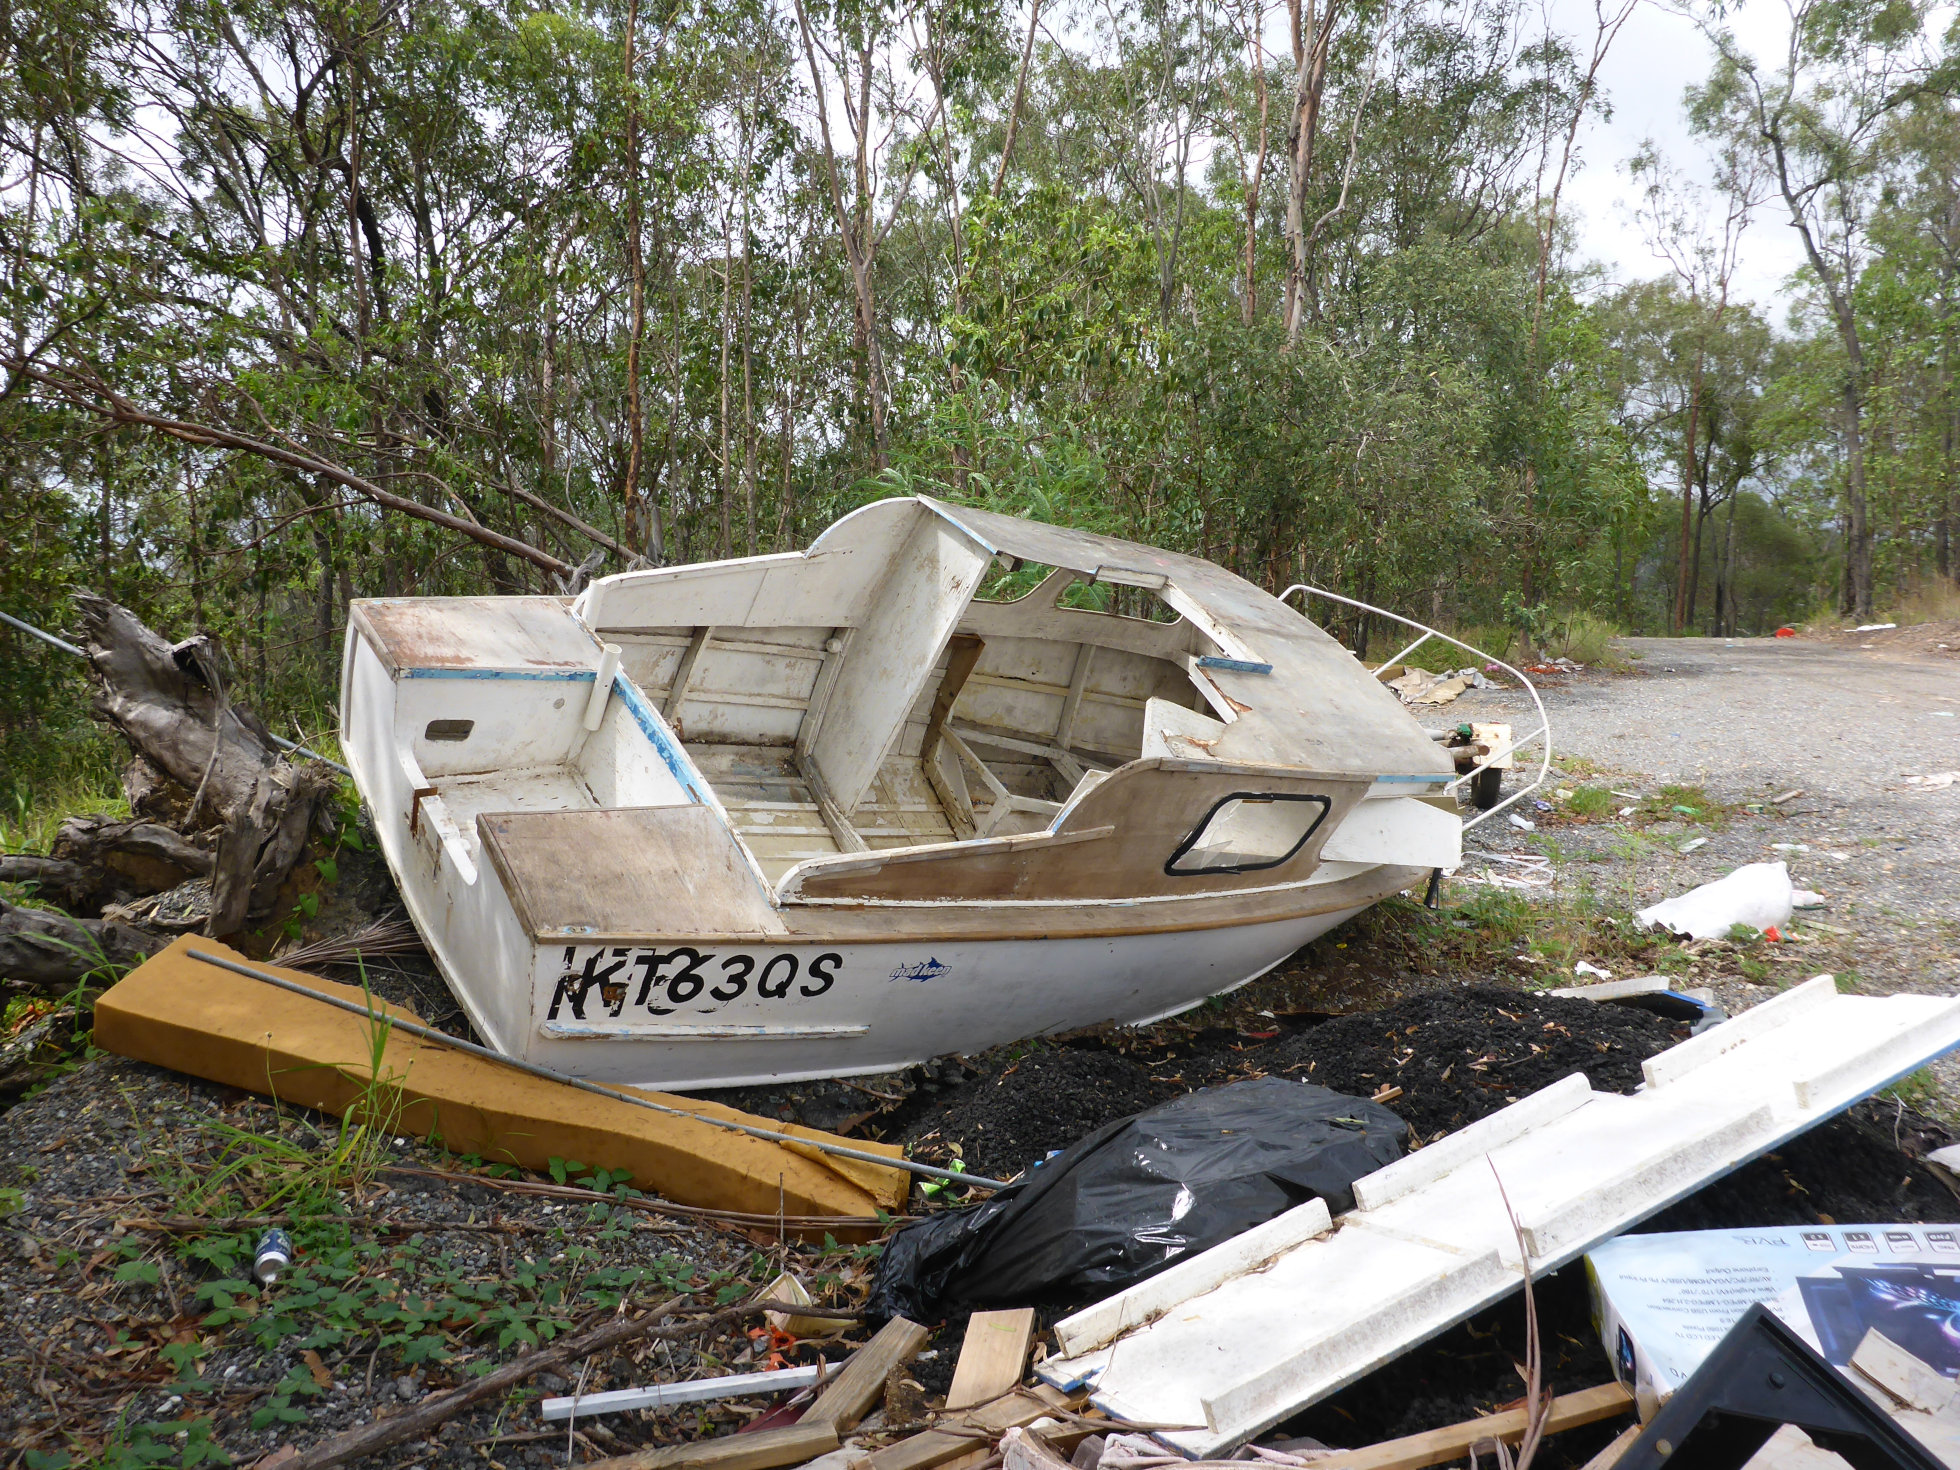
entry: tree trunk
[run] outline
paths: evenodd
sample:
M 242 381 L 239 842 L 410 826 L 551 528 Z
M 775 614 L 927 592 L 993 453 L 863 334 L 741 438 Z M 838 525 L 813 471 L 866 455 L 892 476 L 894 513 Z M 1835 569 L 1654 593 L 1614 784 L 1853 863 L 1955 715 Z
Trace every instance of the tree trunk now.
M 627 545 L 657 565 L 665 561 L 664 538 L 657 508 L 644 505 L 640 483 L 644 454 L 644 422 L 641 399 L 640 360 L 645 328 L 645 266 L 642 233 L 640 129 L 636 41 L 638 2 L 628 0 L 622 62 L 627 100 L 625 120 L 626 248 L 629 277 L 629 332 L 626 367 L 628 454 L 622 489 L 622 503 Z
M 1866 492 L 1866 461 L 1862 414 L 1862 396 L 1858 379 L 1848 376 L 1842 392 L 1847 458 L 1846 495 L 1846 569 L 1851 615 L 1869 621 L 1874 609 L 1873 552 Z
M 1331 40 L 1339 14 L 1340 0 L 1319 0 L 1325 8 L 1317 9 L 1317 0 L 1288 0 L 1289 25 L 1296 70 L 1294 94 L 1288 133 L 1289 177 L 1286 229 L 1291 255 L 1285 294 L 1287 347 L 1296 345 L 1304 321 L 1309 242 L 1306 221 L 1306 203 L 1310 188 L 1313 158 Z
M 1701 352 L 1697 351 L 1695 367 L 1691 379 L 1685 440 L 1676 594 L 1671 631 L 1677 635 L 1685 631 L 1692 617 L 1692 588 L 1694 584 L 1691 568 L 1690 536 L 1694 495 L 1696 490 L 1699 423 L 1704 362 Z
M 1258 108 L 1258 129 L 1254 162 L 1244 189 L 1244 231 L 1241 311 L 1243 325 L 1250 328 L 1256 319 L 1258 307 L 1256 266 L 1257 262 L 1258 217 L 1268 145 L 1269 102 L 1264 49 L 1260 37 L 1260 23 L 1264 18 L 1263 0 L 1248 36 L 1248 51 Z

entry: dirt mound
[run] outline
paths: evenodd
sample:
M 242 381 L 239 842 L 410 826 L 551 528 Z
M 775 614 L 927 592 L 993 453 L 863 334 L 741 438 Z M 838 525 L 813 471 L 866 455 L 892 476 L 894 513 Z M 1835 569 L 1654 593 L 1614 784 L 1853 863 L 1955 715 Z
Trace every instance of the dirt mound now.
M 896 1136 L 913 1145 L 915 1156 L 931 1158 L 955 1147 L 970 1171 L 994 1178 L 1006 1178 L 1108 1122 L 1136 1113 L 1188 1090 L 1156 1080 L 1142 1067 L 1107 1048 L 1067 1048 L 1013 1055 L 1010 1049 L 994 1054 L 966 1084 L 939 1093 L 899 1122 Z
M 1293 1077 L 1367 1098 L 1390 1086 L 1403 1088 L 1388 1104 L 1424 1140 L 1453 1131 L 1577 1070 L 1598 1089 L 1629 1093 L 1640 1082 L 1640 1062 L 1686 1036 L 1686 1030 L 1635 1008 L 1539 996 L 1492 986 L 1415 996 L 1379 1011 L 1334 1018 L 1296 1018 L 1260 1036 L 1215 1027 L 1168 1042 L 1143 1041 L 1125 1033 L 1031 1053 L 1012 1048 L 971 1060 L 966 1080 L 949 1085 L 941 1067 L 938 1092 L 885 1119 L 884 1136 L 902 1138 L 928 1156 L 955 1143 L 970 1169 L 1005 1178 L 1102 1124 L 1193 1090 L 1263 1074 Z
M 1583 1072 L 1596 1090 L 1629 1093 L 1641 1082 L 1641 1061 L 1684 1038 L 1687 1032 L 1656 1016 L 1628 1007 L 1479 987 L 1416 997 L 1379 1012 L 1341 1017 L 1272 1044 L 1257 1055 L 1264 1069 L 1367 1098 L 1385 1087 L 1400 1087 L 1403 1093 L 1388 1104 L 1425 1139 L 1460 1128 L 1574 1072 Z

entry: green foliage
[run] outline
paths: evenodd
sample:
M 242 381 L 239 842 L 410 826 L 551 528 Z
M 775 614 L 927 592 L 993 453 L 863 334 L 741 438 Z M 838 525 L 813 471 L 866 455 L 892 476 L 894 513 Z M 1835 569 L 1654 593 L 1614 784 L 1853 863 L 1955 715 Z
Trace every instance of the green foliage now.
M 1613 810 L 1615 799 L 1607 788 L 1591 786 L 1583 786 L 1575 788 L 1567 804 L 1573 814 L 1589 818 L 1603 817 Z

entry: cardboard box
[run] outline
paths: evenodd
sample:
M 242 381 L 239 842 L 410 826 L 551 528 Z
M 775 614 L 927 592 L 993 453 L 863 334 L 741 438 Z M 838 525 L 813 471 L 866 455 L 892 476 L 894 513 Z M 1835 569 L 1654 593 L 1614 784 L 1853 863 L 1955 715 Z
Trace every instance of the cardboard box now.
M 1691 1374 L 1749 1306 L 1763 1301 L 1830 1361 L 1843 1367 L 1871 1327 L 1949 1378 L 1960 1376 L 1960 1225 L 1899 1225 L 1797 1227 L 1627 1235 L 1609 1242 L 1586 1256 L 1596 1326 L 1620 1382 L 1646 1403 L 1665 1398 Z

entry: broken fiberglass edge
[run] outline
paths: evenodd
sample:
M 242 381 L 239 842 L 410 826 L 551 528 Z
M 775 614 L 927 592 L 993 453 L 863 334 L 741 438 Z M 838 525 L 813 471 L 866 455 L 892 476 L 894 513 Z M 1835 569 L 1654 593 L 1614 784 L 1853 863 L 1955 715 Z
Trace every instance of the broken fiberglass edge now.
M 1150 1021 L 1247 982 L 1334 925 L 1460 859 L 1455 766 L 1365 666 L 1311 622 L 1249 583 L 1201 559 L 917 497 L 873 503 L 835 523 L 807 551 L 623 574 L 596 582 L 579 597 L 381 599 L 353 605 L 342 675 L 343 746 L 410 914 L 474 1025 L 499 1050 L 584 1077 L 676 1088 L 867 1073 L 1100 1021 Z M 1076 581 L 1115 583 L 1157 600 L 1172 622 L 1063 605 Z M 1018 601 L 975 598 L 995 562 L 1055 569 Z

